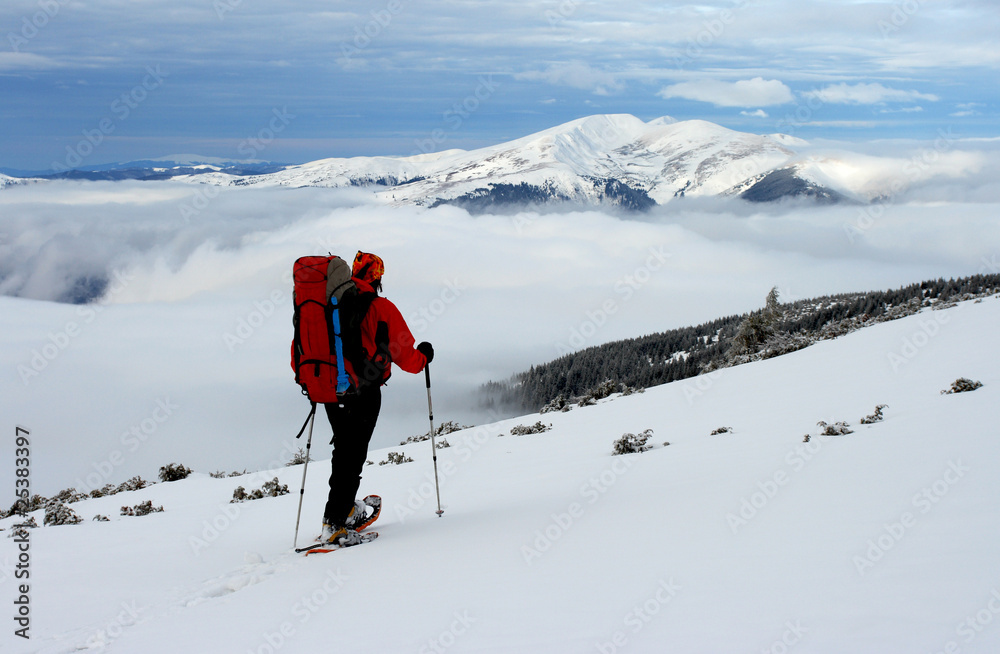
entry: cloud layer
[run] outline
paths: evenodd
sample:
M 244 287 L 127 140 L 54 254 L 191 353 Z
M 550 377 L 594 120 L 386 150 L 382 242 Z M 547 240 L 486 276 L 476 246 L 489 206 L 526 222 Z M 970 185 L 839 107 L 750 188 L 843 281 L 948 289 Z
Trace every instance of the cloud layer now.
M 235 189 L 200 203 L 204 188 L 182 184 L 60 184 L 0 192 L 4 256 L 6 281 L 17 275 L 55 298 L 76 277 L 110 270 L 104 302 L 83 307 L 0 296 L 4 338 L 0 343 L 0 392 L 17 414 L 11 418 L 60 444 L 33 467 L 39 492 L 52 492 L 84 477 L 122 445 L 122 435 L 142 426 L 163 400 L 179 407 L 114 472 L 116 482 L 136 473 L 153 478 L 159 466 L 177 460 L 202 471 L 262 466 L 275 457 L 301 424 L 307 405 L 294 385 L 288 363 L 291 263 L 302 254 L 372 250 L 386 259 L 385 292 L 400 308 L 417 337 L 435 344 L 434 388 L 437 419 L 483 422 L 469 393 L 479 385 L 580 347 L 700 322 L 757 308 L 772 285 L 789 300 L 829 293 L 892 287 L 923 279 L 1000 270 L 1000 232 L 995 219 L 1000 200 L 995 183 L 983 179 L 914 190 L 912 197 L 867 213 L 860 207 L 763 206 L 722 200 L 676 204 L 631 221 L 593 211 L 473 216 L 451 207 L 392 209 L 372 203 L 367 195 L 328 189 Z M 396 371 L 389 386 L 375 443 L 388 446 L 426 428 L 426 405 L 422 379 Z M 184 220 L 179 209 L 197 202 L 201 208 L 194 219 Z M 940 202 L 950 192 L 977 201 Z M 924 202 L 924 191 L 939 200 Z

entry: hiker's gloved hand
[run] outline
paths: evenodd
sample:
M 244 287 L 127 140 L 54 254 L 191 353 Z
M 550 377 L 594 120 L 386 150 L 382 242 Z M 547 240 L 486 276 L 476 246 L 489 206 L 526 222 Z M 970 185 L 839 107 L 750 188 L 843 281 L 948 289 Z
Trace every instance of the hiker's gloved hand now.
M 426 360 L 428 364 L 433 360 L 434 356 L 434 351 L 432 345 L 428 342 L 425 341 L 418 344 L 416 349 L 425 356 Z

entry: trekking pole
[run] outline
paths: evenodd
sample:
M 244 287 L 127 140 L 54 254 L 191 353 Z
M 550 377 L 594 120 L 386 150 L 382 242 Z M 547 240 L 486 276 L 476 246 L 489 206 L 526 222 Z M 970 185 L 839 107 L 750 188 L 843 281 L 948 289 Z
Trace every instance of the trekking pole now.
M 438 478 L 436 445 L 435 440 L 431 394 L 431 387 L 429 369 L 429 364 L 425 364 L 425 378 L 427 391 L 428 407 L 430 426 L 430 433 L 432 448 L 436 492 L 437 500 L 437 509 L 436 513 L 440 518 L 443 514 L 441 507 L 440 494 Z
M 297 536 L 298 534 L 305 488 L 305 483 L 310 455 L 311 441 L 316 411 L 316 403 L 313 402 L 309 418 L 307 420 L 309 423 L 309 432 L 306 447 L 306 455 L 300 492 L 300 500 L 298 505 L 298 509 L 295 530 L 295 534 L 293 542 L 293 548 L 297 548 Z M 301 431 L 297 437 L 301 437 Z

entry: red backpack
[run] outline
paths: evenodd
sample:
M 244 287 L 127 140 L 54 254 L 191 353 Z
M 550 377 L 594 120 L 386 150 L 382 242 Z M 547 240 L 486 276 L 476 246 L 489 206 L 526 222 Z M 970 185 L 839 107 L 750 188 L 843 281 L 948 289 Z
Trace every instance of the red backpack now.
M 388 361 L 380 346 L 374 358 L 367 358 L 361 339 L 361 324 L 376 294 L 370 291 L 361 292 L 351 277 L 351 266 L 339 256 L 305 256 L 296 260 L 293 269 L 294 290 L 293 295 L 294 312 L 293 323 L 295 330 L 291 351 L 291 363 L 296 382 L 313 403 L 337 403 L 370 383 L 381 384 Z

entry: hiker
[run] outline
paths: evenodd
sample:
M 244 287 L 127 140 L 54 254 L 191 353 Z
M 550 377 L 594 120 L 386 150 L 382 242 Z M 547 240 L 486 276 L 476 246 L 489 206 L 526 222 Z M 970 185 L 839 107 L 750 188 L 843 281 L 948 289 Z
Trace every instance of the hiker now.
M 366 383 L 359 384 L 358 394 L 343 398 L 343 402 L 329 402 L 324 404 L 333 432 L 332 472 L 329 482 L 330 489 L 324 514 L 322 540 L 342 546 L 354 545 L 362 540 L 358 532 L 377 518 L 381 502 L 376 507 L 356 499 L 371 437 L 375 428 L 381 405 L 381 386 L 389 378 L 391 362 L 408 373 L 419 373 L 433 360 L 434 352 L 430 343 L 422 342 L 414 348 L 415 339 L 398 309 L 390 300 L 379 296 L 384 268 L 383 260 L 376 255 L 359 251 L 354 259 L 351 275 L 360 295 L 375 294 L 360 324 L 361 342 L 366 358 L 374 362 L 355 374 L 364 375 Z M 374 511 L 368 513 L 369 505 Z

